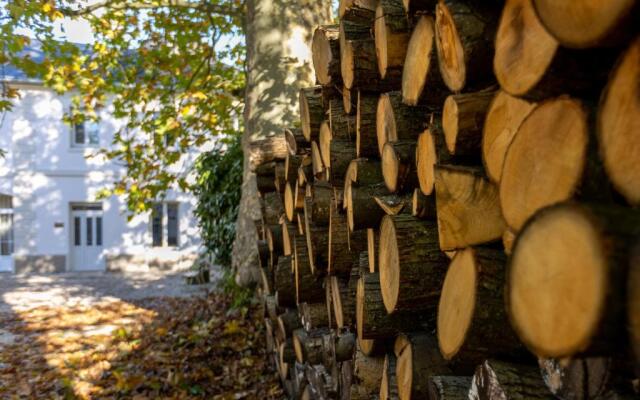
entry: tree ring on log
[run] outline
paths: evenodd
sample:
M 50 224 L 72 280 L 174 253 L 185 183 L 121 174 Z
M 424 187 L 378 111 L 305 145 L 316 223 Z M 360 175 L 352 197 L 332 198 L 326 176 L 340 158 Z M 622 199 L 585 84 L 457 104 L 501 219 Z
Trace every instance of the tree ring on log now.
M 514 247 L 508 273 L 508 306 L 514 327 L 520 338 L 536 355 L 547 357 L 560 357 L 572 355 L 587 348 L 603 314 L 607 294 L 609 267 L 603 247 L 603 239 L 593 221 L 586 212 L 570 205 L 562 205 L 540 211 L 527 225 L 520 234 Z
M 380 231 L 379 258 L 379 265 L 381 289 L 384 304 L 389 313 L 395 310 L 399 293 L 400 266 L 399 261 L 397 240 L 394 223 L 393 219 L 386 215 L 382 220 Z
M 436 6 L 435 16 L 436 46 L 438 53 L 440 72 L 443 80 L 450 89 L 454 91 L 460 91 L 464 87 L 466 78 L 466 68 L 464 50 L 453 18 L 447 6 L 443 3 L 439 2 Z
M 437 66 L 431 65 L 431 61 L 435 58 L 430 55 L 435 49 L 434 45 L 435 39 L 435 30 L 433 18 L 430 16 L 422 15 L 418 20 L 411 35 L 407 48 L 407 56 L 403 67 L 402 80 L 402 97 L 405 104 L 412 105 L 416 105 L 425 87 L 430 68 L 437 68 Z
M 497 79 L 503 90 L 515 96 L 524 95 L 540 81 L 554 57 L 559 44 L 547 31 L 538 19 L 529 0 L 507 0 L 502 12 L 495 42 L 494 71 Z
M 582 48 L 598 45 L 605 41 L 611 36 L 615 36 L 624 21 L 632 15 L 632 8 L 638 3 L 634 0 L 610 0 L 606 1 L 596 0 L 583 0 L 579 1 L 571 0 L 532 0 L 533 5 L 541 21 L 549 32 L 560 42 L 567 47 Z
M 503 91 L 499 91 L 492 101 L 487 112 L 483 128 L 482 151 L 484 165 L 488 176 L 493 182 L 499 182 L 501 178 L 502 170 L 507 149 L 522 123 L 524 119 L 528 116 L 535 106 L 535 104 L 513 96 Z
M 619 64 L 614 71 L 603 96 L 602 103 L 598 115 L 598 130 L 599 144 L 605 168 L 609 177 L 616 188 L 632 205 L 640 205 L 640 168 L 638 163 L 640 155 L 640 97 L 638 93 L 640 86 L 640 38 L 638 38 L 624 54 Z
M 547 100 L 535 108 L 523 122 L 508 149 L 500 182 L 500 201 L 504 217 L 509 227 L 517 232 L 535 211 L 548 205 L 571 198 L 579 184 L 585 167 L 588 137 L 587 114 L 578 100 L 563 96 L 558 98 Z
M 474 253 L 471 247 L 457 252 L 450 265 L 445 278 L 441 294 L 437 317 L 437 333 L 440 350 L 444 358 L 449 360 L 454 357 L 465 342 L 466 334 L 471 324 L 476 305 L 477 267 Z

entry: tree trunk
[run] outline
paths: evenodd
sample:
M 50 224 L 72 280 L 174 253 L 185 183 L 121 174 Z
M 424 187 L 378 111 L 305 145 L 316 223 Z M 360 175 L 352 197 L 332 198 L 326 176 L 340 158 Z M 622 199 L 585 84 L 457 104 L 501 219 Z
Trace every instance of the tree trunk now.
M 436 167 L 436 181 L 435 185 L 438 226 L 438 232 L 440 243 L 440 248 L 444 251 L 459 249 L 474 245 L 490 242 L 501 238 L 506 227 L 501 212 L 497 187 L 482 176 L 480 171 L 475 169 L 449 166 Z
M 232 265 L 236 274 L 236 281 L 243 286 L 258 281 L 259 277 L 256 260 L 257 256 L 255 230 L 253 221 L 260 217 L 260 208 L 257 201 L 256 190 L 256 178 L 250 167 L 250 160 L 254 158 L 251 144 L 268 138 L 276 132 L 282 132 L 285 127 L 293 126 L 297 116 L 295 101 L 299 88 L 313 83 L 311 60 L 302 58 L 297 34 L 301 32 L 309 32 L 309 38 L 315 26 L 327 22 L 331 16 L 330 7 L 327 3 L 315 0 L 305 0 L 292 4 L 274 4 L 267 0 L 249 0 L 246 4 L 245 33 L 247 47 L 247 79 L 244 109 L 244 131 L 242 141 L 244 156 L 242 195 L 239 207 L 232 254 Z
M 379 261 L 381 292 L 387 312 L 392 313 L 399 311 L 424 311 L 430 314 L 436 310 L 441 289 L 449 262 L 448 258 L 440 251 L 438 244 L 438 235 L 435 222 L 419 220 L 407 214 L 402 214 L 395 216 L 385 216 L 382 221 L 380 231 Z
M 525 345 L 538 357 L 567 357 L 579 353 L 585 355 L 612 355 L 623 351 L 625 342 L 624 329 L 624 306 L 629 264 L 629 253 L 635 237 L 640 236 L 640 214 L 635 210 L 615 206 L 560 203 L 540 211 L 531 219 L 520 233 L 512 254 L 509 267 L 506 298 L 512 325 Z
M 526 365 L 511 364 L 499 361 L 492 360 L 488 360 L 477 368 L 473 378 L 469 396 L 469 400 L 492 399 L 541 399 L 550 400 L 554 398 L 548 391 L 541 378 L 538 369 L 534 367 Z

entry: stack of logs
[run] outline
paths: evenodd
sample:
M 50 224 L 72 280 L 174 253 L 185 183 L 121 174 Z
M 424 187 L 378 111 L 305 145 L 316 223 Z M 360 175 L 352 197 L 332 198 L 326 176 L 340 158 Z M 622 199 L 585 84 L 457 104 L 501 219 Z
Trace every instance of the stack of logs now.
M 256 223 L 262 280 L 259 290 L 264 306 L 268 350 L 291 399 L 533 399 L 636 398 L 640 373 L 640 213 L 634 207 L 640 205 L 640 73 L 639 2 L 632 0 L 605 1 L 509 0 L 505 2 L 469 0 L 341 0 L 339 25 L 319 26 L 313 34 L 312 52 L 318 85 L 300 90 L 300 126 L 287 129 L 263 146 L 269 155 L 255 168 L 264 217 Z

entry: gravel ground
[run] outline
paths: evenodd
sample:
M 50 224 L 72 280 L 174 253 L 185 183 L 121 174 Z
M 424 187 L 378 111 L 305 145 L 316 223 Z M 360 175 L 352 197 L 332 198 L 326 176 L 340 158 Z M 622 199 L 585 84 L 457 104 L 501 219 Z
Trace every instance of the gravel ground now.
M 149 297 L 185 297 L 205 294 L 207 290 L 212 290 L 215 284 L 197 285 L 186 285 L 181 272 L 146 271 L 133 273 L 87 272 L 75 272 L 41 275 L 26 275 L 0 274 L 0 313 L 15 311 L 20 311 L 44 305 L 55 306 L 91 305 L 99 302 L 138 299 Z M 215 282 L 217 274 L 212 270 L 212 281 Z

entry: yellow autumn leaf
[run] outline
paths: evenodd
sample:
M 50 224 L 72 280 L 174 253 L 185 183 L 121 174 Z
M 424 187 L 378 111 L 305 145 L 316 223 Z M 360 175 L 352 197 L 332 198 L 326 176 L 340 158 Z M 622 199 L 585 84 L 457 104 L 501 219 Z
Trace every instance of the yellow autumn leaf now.
M 204 93 L 200 91 L 199 91 L 192 94 L 192 97 L 197 98 L 195 99 L 205 100 L 207 99 L 207 95 Z
M 186 105 L 181 109 L 180 113 L 183 117 L 187 116 L 192 113 L 193 109 L 193 106 L 191 105 Z
M 47 2 L 42 5 L 42 10 L 44 13 L 48 13 L 52 10 L 52 6 L 51 4 Z
M 225 323 L 224 334 L 227 335 L 231 335 L 239 332 L 240 330 L 239 324 L 238 323 L 235 319 Z

